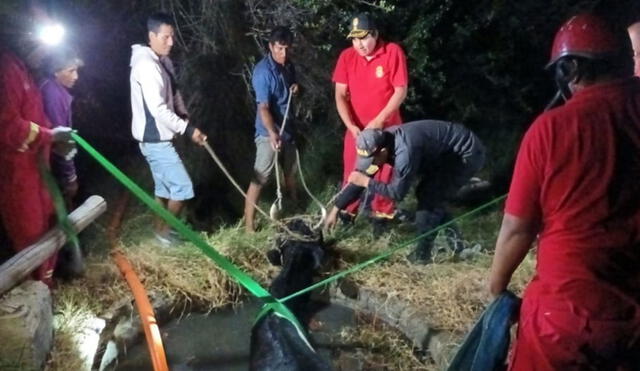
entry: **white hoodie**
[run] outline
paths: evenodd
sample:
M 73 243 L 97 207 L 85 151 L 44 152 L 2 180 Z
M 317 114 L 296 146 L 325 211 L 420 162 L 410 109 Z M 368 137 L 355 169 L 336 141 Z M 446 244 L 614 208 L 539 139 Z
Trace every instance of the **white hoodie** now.
M 132 114 L 132 133 L 134 138 L 141 142 L 155 142 L 172 140 L 176 134 L 183 134 L 187 127 L 188 122 L 179 116 L 186 117 L 187 111 L 178 91 L 172 91 L 171 75 L 175 74 L 171 60 L 167 57 L 160 58 L 150 47 L 143 45 L 133 45 L 132 49 L 130 81 Z

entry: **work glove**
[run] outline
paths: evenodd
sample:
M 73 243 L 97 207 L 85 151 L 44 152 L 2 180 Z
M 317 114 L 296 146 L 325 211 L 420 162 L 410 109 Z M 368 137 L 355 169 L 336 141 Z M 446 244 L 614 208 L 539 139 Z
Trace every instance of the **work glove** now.
M 71 134 L 73 129 L 66 127 L 57 127 L 52 130 L 52 134 L 53 146 L 52 148 L 53 152 L 62 157 L 68 161 L 72 159 L 77 153 L 77 149 L 75 143 L 72 139 Z
M 52 128 L 52 132 L 53 142 L 57 143 L 60 142 L 71 142 L 73 141 L 71 136 L 72 130 L 71 128 L 62 126 Z

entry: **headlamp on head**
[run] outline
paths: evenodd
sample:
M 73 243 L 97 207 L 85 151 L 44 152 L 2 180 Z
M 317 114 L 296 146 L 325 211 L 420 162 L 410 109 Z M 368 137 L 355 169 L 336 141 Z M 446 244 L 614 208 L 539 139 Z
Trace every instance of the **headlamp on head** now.
M 37 34 L 38 40 L 44 44 L 51 46 L 55 46 L 61 43 L 64 38 L 65 33 L 65 29 L 61 24 L 57 23 L 52 23 L 43 25 L 38 29 Z

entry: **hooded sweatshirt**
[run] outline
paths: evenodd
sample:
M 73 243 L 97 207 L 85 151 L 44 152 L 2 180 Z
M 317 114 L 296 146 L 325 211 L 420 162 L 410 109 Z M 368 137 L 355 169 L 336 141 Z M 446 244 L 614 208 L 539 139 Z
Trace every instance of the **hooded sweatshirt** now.
M 141 142 L 159 142 L 172 140 L 176 134 L 183 134 L 188 131 L 187 112 L 183 101 L 175 85 L 174 70 L 171 60 L 167 57 L 159 57 L 150 47 L 143 45 L 132 45 L 131 69 L 130 78 L 132 114 L 132 133 L 134 138 Z

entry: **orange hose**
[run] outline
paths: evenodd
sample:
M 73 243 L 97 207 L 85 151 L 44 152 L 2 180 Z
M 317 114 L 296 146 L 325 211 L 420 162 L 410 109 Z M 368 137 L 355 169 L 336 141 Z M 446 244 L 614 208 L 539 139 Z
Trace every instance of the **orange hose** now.
M 111 255 L 130 288 L 133 294 L 136 306 L 140 316 L 145 336 L 154 371 L 167 371 L 169 370 L 160 332 L 152 306 L 149 300 L 145 289 L 129 262 L 121 250 L 116 248 L 116 236 L 129 198 L 126 192 L 118 201 L 110 223 L 107 230 L 107 235 L 112 247 Z

